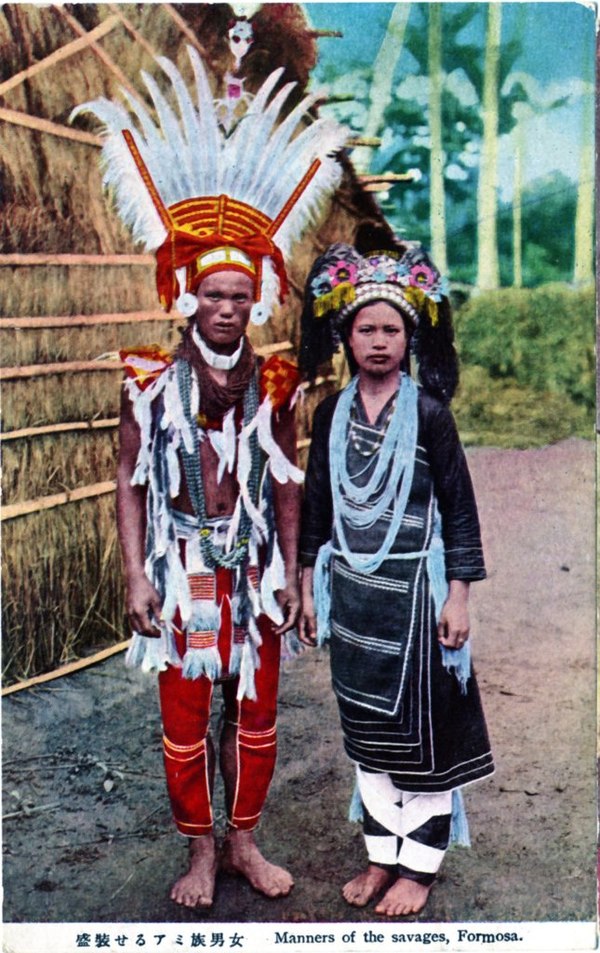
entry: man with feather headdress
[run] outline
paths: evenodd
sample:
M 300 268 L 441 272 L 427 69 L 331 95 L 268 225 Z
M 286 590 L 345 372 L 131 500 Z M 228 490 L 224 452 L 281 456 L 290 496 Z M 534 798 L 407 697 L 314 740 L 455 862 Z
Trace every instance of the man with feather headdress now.
M 179 111 L 176 115 L 155 79 L 143 75 L 158 121 L 137 101 L 129 100 L 130 110 L 103 99 L 78 108 L 95 114 L 105 124 L 105 184 L 113 190 L 118 211 L 137 239 L 156 252 L 158 295 L 166 311 L 174 304 L 189 322 L 174 354 L 155 346 L 121 351 L 126 373 L 122 404 L 117 492 L 118 519 L 127 588 L 127 609 L 134 634 L 127 663 L 158 673 L 167 784 L 176 826 L 190 841 L 190 870 L 173 885 L 171 899 L 188 907 L 212 904 L 218 859 L 213 827 L 212 794 L 216 757 L 208 729 L 214 684 L 222 683 L 225 715 L 218 756 L 225 788 L 228 828 L 221 854 L 222 868 L 245 876 L 255 888 L 270 897 L 286 895 L 294 884 L 289 872 L 263 859 L 253 838 L 274 769 L 276 748 L 276 705 L 281 639 L 294 627 L 299 609 L 297 565 L 300 472 L 295 464 L 294 400 L 300 378 L 294 365 L 274 355 L 261 364 L 245 335 L 248 322 L 263 323 L 286 292 L 285 258 L 319 202 L 338 184 L 342 169 L 332 156 L 344 145 L 346 132 L 331 121 L 307 118 L 314 99 L 305 99 L 280 122 L 280 113 L 293 83 L 276 90 L 283 70 L 274 71 L 250 102 L 241 122 L 231 122 L 231 104 L 215 103 L 199 56 L 188 49 L 195 76 L 195 103 L 173 62 L 160 58 Z

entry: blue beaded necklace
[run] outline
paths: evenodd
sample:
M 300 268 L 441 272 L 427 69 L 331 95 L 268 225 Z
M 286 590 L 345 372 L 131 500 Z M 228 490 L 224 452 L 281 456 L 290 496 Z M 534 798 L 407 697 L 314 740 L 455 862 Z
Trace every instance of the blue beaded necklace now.
M 358 377 L 354 378 L 341 394 L 334 412 L 330 433 L 329 450 L 335 531 L 340 551 L 350 566 L 359 572 L 374 573 L 388 556 L 404 516 L 413 478 L 418 425 L 417 402 L 418 387 L 409 376 L 402 373 L 397 401 L 381 444 L 373 471 L 365 485 L 359 487 L 347 469 L 348 433 L 351 417 L 351 411 L 358 385 Z M 379 549 L 374 553 L 356 553 L 351 550 L 346 539 L 345 525 L 357 530 L 365 530 L 374 525 L 390 507 L 392 515 L 385 537 Z
M 190 454 L 183 443 L 180 449 L 189 493 L 194 513 L 200 524 L 199 534 L 202 557 L 208 568 L 213 569 L 219 566 L 232 569 L 243 563 L 247 557 L 252 521 L 242 500 L 240 500 L 241 514 L 235 544 L 228 553 L 213 544 L 212 531 L 207 525 L 207 511 L 200 459 L 200 446 L 197 423 L 191 412 L 191 396 L 192 372 L 189 362 L 181 358 L 177 363 L 177 378 L 183 413 L 192 434 L 193 449 Z M 253 504 L 258 505 L 261 463 L 261 453 L 256 430 L 249 437 L 251 460 L 251 467 L 248 482 L 248 491 Z M 253 374 L 244 395 L 242 428 L 255 418 L 259 403 L 257 376 Z

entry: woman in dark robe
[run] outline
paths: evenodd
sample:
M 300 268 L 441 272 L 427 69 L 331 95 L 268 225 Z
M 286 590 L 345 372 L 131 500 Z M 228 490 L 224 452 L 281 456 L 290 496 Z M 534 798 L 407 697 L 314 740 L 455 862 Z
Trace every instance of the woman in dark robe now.
M 449 306 L 441 276 L 422 251 L 413 247 L 361 255 L 349 245 L 334 245 L 316 262 L 309 278 L 303 323 L 302 361 L 310 377 L 341 340 L 355 375 L 343 391 L 322 401 L 315 414 L 305 489 L 301 551 L 303 570 L 303 612 L 300 637 L 309 646 L 329 639 L 333 688 L 338 702 L 346 752 L 356 766 L 358 803 L 369 861 L 368 867 L 343 888 L 347 902 L 361 907 L 388 888 L 375 910 L 388 916 L 414 914 L 423 909 L 450 840 L 465 840 L 466 823 L 460 787 L 493 773 L 493 763 L 476 681 L 470 665 L 468 598 L 470 583 L 485 577 L 477 508 L 465 457 L 448 404 L 458 382 Z M 420 386 L 409 375 L 410 346 L 418 359 Z

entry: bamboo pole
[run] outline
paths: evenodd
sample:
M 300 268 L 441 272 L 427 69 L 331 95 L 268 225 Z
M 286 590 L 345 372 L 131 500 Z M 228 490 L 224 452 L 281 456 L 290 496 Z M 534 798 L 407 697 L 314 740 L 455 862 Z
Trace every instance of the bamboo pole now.
M 119 82 L 130 94 L 137 102 L 143 103 L 143 100 L 138 91 L 130 83 L 127 77 L 120 68 L 98 43 L 92 40 L 89 44 L 89 48 L 112 73 Z M 88 33 L 78 20 L 65 10 L 65 8 L 55 3 L 54 8 L 80 37 L 87 37 Z
M 105 481 L 99 483 L 47 496 L 3 506 L 0 510 L 0 522 L 6 521 L 23 516 L 31 515 L 73 502 L 77 502 L 86 499 L 91 499 L 114 492 L 116 485 L 115 481 Z M 301 450 L 309 446 L 311 442 L 310 438 L 303 438 L 296 441 L 296 449 Z M 336 380 L 335 374 L 328 377 L 317 379 L 312 386 L 317 387 L 326 382 Z M 116 426 L 119 418 L 110 421 L 111 426 Z
M 411 181 L 415 176 L 411 173 L 382 173 L 378 174 L 362 174 L 358 175 L 358 180 L 364 184 L 380 182 L 389 183 L 404 181 Z
M 79 52 L 114 29 L 121 17 L 114 15 L 105 20 L 85 35 L 62 46 L 46 57 L 14 75 L 7 80 L 0 84 L 0 95 L 3 95 L 26 80 L 70 57 Z
M 157 56 L 157 53 L 152 46 L 139 32 L 125 16 L 122 12 L 119 7 L 112 3 L 107 6 L 122 23 L 125 28 L 142 48 L 155 60 Z
M 163 3 L 162 7 L 173 20 L 185 36 L 192 44 L 208 65 L 213 69 L 215 64 L 210 59 L 206 50 L 198 40 L 194 32 L 183 18 L 170 3 Z
M 372 148 L 379 148 L 382 142 L 381 138 L 375 137 L 365 137 L 357 136 L 359 137 L 354 137 L 348 140 L 347 147 L 358 147 L 362 146 Z
M 59 137 L 99 147 L 103 146 L 100 137 L 87 132 L 71 128 L 34 116 L 16 110 L 0 107 L 0 120 Z
M 96 430 L 111 429 L 119 425 L 119 417 L 114 418 L 110 418 L 82 421 L 65 422 L 26 428 L 0 433 L 0 442 L 5 442 L 20 439 L 56 434 L 66 432 L 72 432 Z
M 68 373 L 107 371 L 114 371 L 122 369 L 123 365 L 120 360 L 112 359 L 94 360 L 66 361 L 53 363 L 7 367 L 0 367 L 0 381 L 4 381 Z M 261 356 L 267 356 L 288 351 L 294 349 L 291 341 L 284 341 L 266 345 L 255 348 L 255 352 Z
M 22 501 L 2 507 L 0 511 L 0 521 L 4 522 L 11 519 L 48 510 L 64 504 L 94 498 L 114 492 L 116 485 L 115 481 L 105 481 L 99 483 L 43 497 L 33 500 Z
M 30 317 L 28 316 L 0 318 L 0 330 L 13 329 L 38 329 L 84 327 L 100 325 L 122 324 L 142 322 L 168 321 L 175 322 L 179 319 L 179 315 L 168 314 L 163 311 L 138 311 L 128 312 L 87 315 Z
M 0 381 L 6 381 L 59 374 L 80 372 L 117 371 L 122 368 L 122 363 L 117 360 L 85 360 L 80 361 L 63 362 L 0 368 Z
M 1 693 L 2 697 L 33 687 L 89 667 L 127 649 L 131 643 L 130 639 L 95 653 L 90 657 L 76 660 L 50 672 L 24 680 L 2 689 Z
M 6 442 L 14 440 L 62 433 L 109 429 L 117 427 L 119 423 L 119 417 L 81 421 L 63 422 L 19 429 L 0 434 L 0 442 Z M 336 375 L 332 374 L 327 376 L 320 376 L 309 382 L 305 382 L 300 385 L 302 390 L 315 389 L 326 383 L 338 381 Z
M 155 256 L 148 254 L 82 254 L 60 253 L 12 253 L 8 254 L 0 254 L 0 266 L 12 267 L 47 266 L 107 266 L 156 265 Z M 2 118 L 2 112 L 0 108 L 0 118 Z

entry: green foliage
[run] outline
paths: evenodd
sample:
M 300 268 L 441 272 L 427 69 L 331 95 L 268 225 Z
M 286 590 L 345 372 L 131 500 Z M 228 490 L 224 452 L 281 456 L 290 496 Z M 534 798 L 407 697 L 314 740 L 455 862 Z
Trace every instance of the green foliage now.
M 531 447 L 545 446 L 570 437 L 578 437 L 591 440 L 594 436 L 594 410 L 576 403 L 565 395 L 537 391 L 531 388 L 520 386 L 512 379 L 495 379 L 481 366 L 462 366 L 461 371 L 461 383 L 452 407 L 462 441 L 466 446 L 492 446 L 503 448 L 525 449 Z
M 474 297 L 456 313 L 455 326 L 462 367 L 461 387 L 453 406 L 466 443 L 521 447 L 544 444 L 575 435 L 592 438 L 594 427 L 595 381 L 594 336 L 594 289 L 576 290 L 562 284 L 551 284 L 532 290 L 507 289 Z

